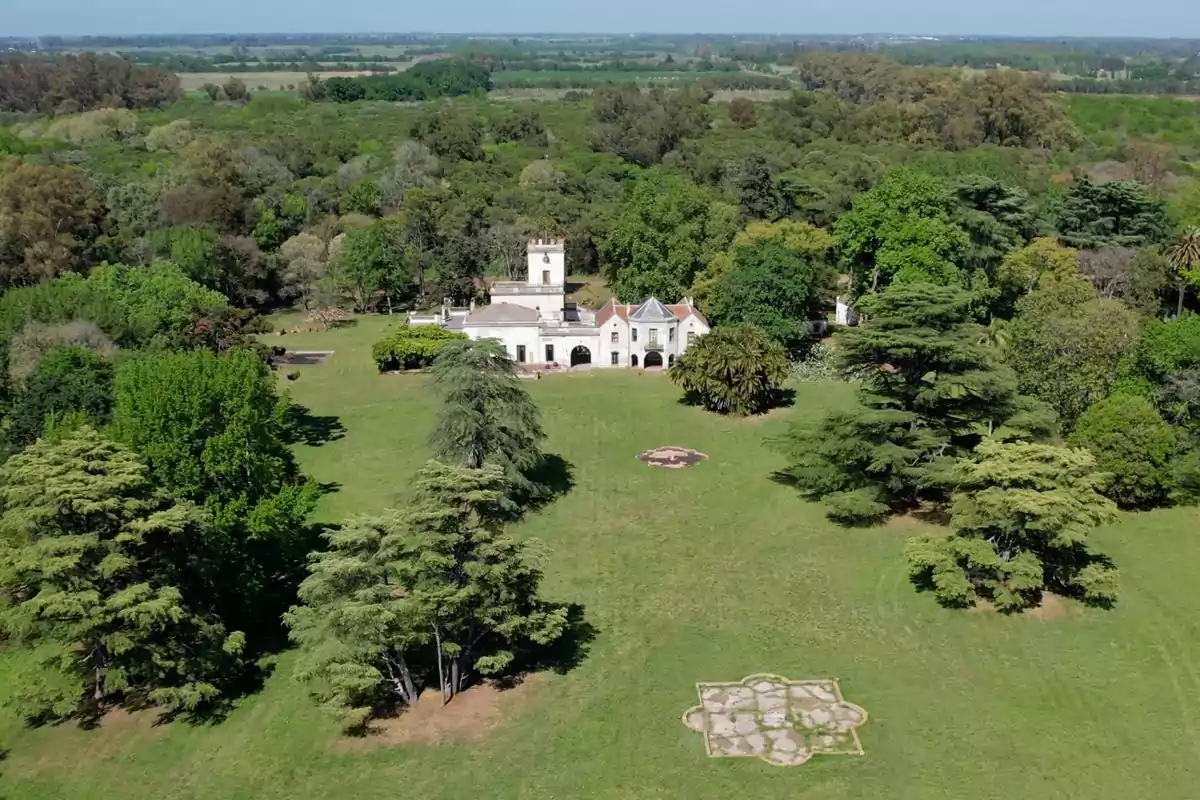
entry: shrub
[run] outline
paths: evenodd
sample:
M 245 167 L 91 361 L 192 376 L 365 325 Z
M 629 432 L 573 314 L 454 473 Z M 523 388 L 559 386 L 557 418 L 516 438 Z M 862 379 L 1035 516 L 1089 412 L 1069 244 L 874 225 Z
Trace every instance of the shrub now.
M 1069 440 L 1073 446 L 1088 448 L 1095 456 L 1098 469 L 1108 474 L 1101 492 L 1124 508 L 1152 507 L 1167 501 L 1172 491 L 1174 481 L 1169 463 L 1176 451 L 1177 443 L 1175 432 L 1147 399 L 1137 396 L 1116 394 L 1093 405 L 1082 415 Z
M 1037 604 L 1044 588 L 1106 606 L 1115 601 L 1117 571 L 1105 557 L 1090 551 L 1087 541 L 1090 530 L 1114 518 L 1116 508 L 1096 491 L 1104 477 L 1096 475 L 1094 457 L 1085 450 L 1022 442 L 1006 443 L 990 440 L 983 442 L 971 458 L 960 459 L 955 469 L 960 493 L 950 509 L 951 534 L 925 534 L 911 538 L 904 549 L 912 580 L 920 587 L 931 590 L 943 605 L 962 608 L 987 599 L 1001 611 L 1012 612 Z
M 380 372 L 400 370 L 418 369 L 430 366 L 448 343 L 467 339 L 466 335 L 460 332 L 450 331 L 435 325 L 424 325 L 412 327 L 404 325 L 390 332 L 373 346 L 372 354 Z
M 844 377 L 836 349 L 833 345 L 817 343 L 813 346 L 802 359 L 793 364 L 791 370 L 791 378 L 803 382 L 818 382 L 832 380 L 840 380 Z
M 779 388 L 787 376 L 789 365 L 784 347 L 771 340 L 759 329 L 749 325 L 735 325 L 717 329 L 701 338 L 680 357 L 670 371 L 671 380 L 686 391 L 689 399 L 714 412 L 741 416 L 765 411 L 776 400 Z
M 54 348 L 38 361 L 15 402 L 9 420 L 7 438 L 11 447 L 18 449 L 28 446 L 42 436 L 48 422 L 58 422 L 67 414 L 81 414 L 94 426 L 102 426 L 108 422 L 113 401 L 113 372 L 111 364 L 95 351 L 76 346 Z

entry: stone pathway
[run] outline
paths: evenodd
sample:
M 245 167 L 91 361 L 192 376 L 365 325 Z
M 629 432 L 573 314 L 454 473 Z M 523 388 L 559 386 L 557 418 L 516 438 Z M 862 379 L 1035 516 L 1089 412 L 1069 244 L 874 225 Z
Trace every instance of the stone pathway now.
M 688 727 L 704 735 L 706 751 L 710 757 L 757 757 L 776 766 L 793 766 L 803 764 L 816 754 L 864 755 L 856 729 L 867 720 L 867 711 L 843 700 L 836 679 L 793 681 L 778 675 L 754 674 L 736 683 L 698 683 L 697 688 L 701 704 L 685 711 L 683 720 Z
M 641 453 L 636 458 L 652 466 L 673 469 L 680 469 L 692 466 L 709 457 L 705 454 L 686 448 L 674 446 L 664 446 Z

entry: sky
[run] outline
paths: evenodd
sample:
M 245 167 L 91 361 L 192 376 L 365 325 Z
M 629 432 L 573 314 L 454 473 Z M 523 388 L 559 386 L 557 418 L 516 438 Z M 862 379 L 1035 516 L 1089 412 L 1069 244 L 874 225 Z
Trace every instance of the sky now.
M 579 33 L 832 33 L 965 34 L 1051 36 L 1200 37 L 1200 3 L 1195 0 L 1009 0 L 982 2 L 975 0 L 760 0 L 738 2 L 729 0 L 354 0 L 343 2 L 321 0 L 0 0 L 0 36 L 162 33 L 261 32 L 314 32 Z

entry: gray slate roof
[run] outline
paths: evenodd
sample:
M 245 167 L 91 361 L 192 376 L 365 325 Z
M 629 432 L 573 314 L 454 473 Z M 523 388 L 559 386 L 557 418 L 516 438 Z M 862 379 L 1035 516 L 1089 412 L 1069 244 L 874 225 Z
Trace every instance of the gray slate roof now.
M 643 322 L 672 322 L 677 320 L 676 315 L 656 298 L 651 297 L 629 316 L 630 321 Z
M 508 303 L 494 303 L 478 308 L 469 314 L 463 324 L 467 326 L 497 323 L 516 323 L 521 322 L 535 324 L 539 321 L 539 312 L 525 307 Z

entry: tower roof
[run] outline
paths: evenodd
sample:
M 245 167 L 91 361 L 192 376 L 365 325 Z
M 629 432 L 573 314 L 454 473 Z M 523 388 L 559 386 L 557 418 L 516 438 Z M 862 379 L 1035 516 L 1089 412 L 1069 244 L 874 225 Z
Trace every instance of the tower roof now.
M 651 297 L 629 315 L 629 320 L 639 322 L 665 322 L 678 320 L 675 314 L 656 298 Z

